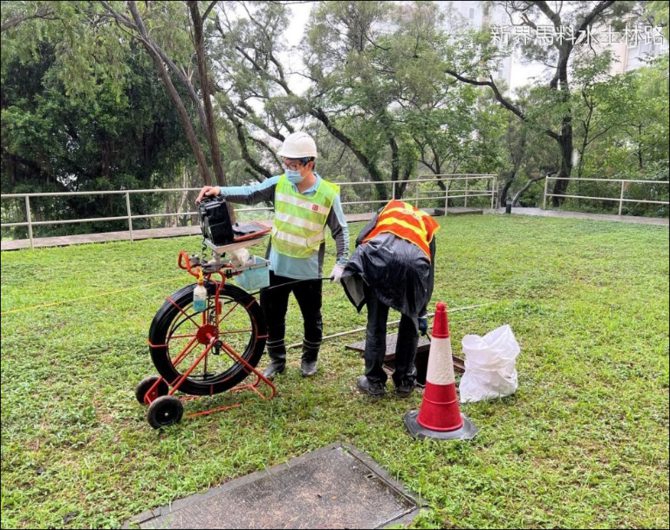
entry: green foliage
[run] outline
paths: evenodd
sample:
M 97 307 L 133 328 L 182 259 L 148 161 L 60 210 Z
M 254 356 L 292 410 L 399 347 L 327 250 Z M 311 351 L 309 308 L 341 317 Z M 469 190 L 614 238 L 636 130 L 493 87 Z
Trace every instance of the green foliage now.
M 594 79 L 587 75 L 575 102 L 577 130 L 577 147 L 581 155 L 576 176 L 599 178 L 638 179 L 656 181 L 667 181 L 668 169 L 669 110 L 668 105 L 668 58 L 666 54 L 649 65 L 621 75 L 607 76 L 603 79 Z M 668 185 L 649 185 L 635 184 L 627 190 L 626 197 L 653 200 L 668 200 Z M 585 182 L 573 184 L 573 188 L 583 195 L 619 196 L 619 185 L 611 186 Z M 623 211 L 629 214 L 662 216 L 667 215 L 667 206 L 630 203 Z M 600 201 L 580 201 L 582 207 L 593 211 L 618 212 L 618 204 L 611 202 L 604 204 Z
M 10 65 L 38 63 L 44 60 L 39 56 L 44 52 L 45 44 L 55 64 L 51 74 L 62 83 L 66 95 L 75 97 L 93 105 L 102 91 L 111 92 L 116 100 L 121 97 L 129 66 L 126 62 L 126 48 L 115 34 L 97 19 L 102 11 L 101 3 L 80 1 L 62 2 L 53 1 L 17 2 L 12 1 L 3 3 L 2 17 L 3 23 L 15 20 L 21 21 L 2 32 L 2 65 L 3 85 L 7 74 L 5 70 Z
M 567 166 L 554 138 L 580 152 L 573 175 L 659 179 L 667 172 L 668 112 L 667 56 L 655 64 L 621 76 L 610 76 L 611 57 L 578 41 L 568 61 L 567 82 L 560 87 L 531 85 L 505 97 L 523 112 L 525 120 L 520 120 L 497 102 L 490 88 L 460 82 L 444 72 L 451 70 L 485 81 L 511 50 L 495 47 L 490 31 L 450 30 L 457 20 L 445 5 L 435 2 L 315 2 L 303 42 L 294 50 L 287 41 L 292 6 L 281 2 L 217 3 L 205 23 L 205 47 L 216 111 L 215 121 L 227 183 L 235 185 L 262 179 L 280 169 L 274 150 L 288 132 L 302 128 L 316 135 L 321 153 L 318 169 L 324 177 L 349 181 L 376 180 L 384 183 L 361 191 L 350 200 L 388 196 L 389 182 L 433 173 L 500 172 L 504 195 L 522 190 L 531 179 Z M 203 178 L 192 177 L 192 161 L 178 117 L 156 75 L 156 67 L 129 28 L 113 21 L 113 15 L 131 17 L 126 3 L 111 3 L 111 12 L 98 2 L 2 2 L 2 191 L 53 191 L 199 184 Z M 154 43 L 193 81 L 188 92 L 175 74 L 174 81 L 195 123 L 199 115 L 194 102 L 200 94 L 188 6 L 186 2 L 136 2 L 136 6 Z M 667 3 L 616 2 L 597 18 L 616 27 L 639 7 L 656 25 L 667 23 Z M 79 201 L 67 205 L 67 216 L 89 217 L 93 208 L 102 208 L 111 215 L 124 213 L 125 204 L 91 202 L 82 208 Z M 528 45 L 519 50 L 526 58 L 555 62 L 557 47 Z M 563 25 L 577 24 L 594 5 L 582 2 L 560 12 Z M 51 200 L 37 201 L 37 220 L 53 218 L 59 209 Z M 523 8 L 528 21 L 543 22 L 540 6 L 511 3 L 508 8 Z M 522 205 L 539 205 L 541 183 L 523 190 Z M 3 220 L 18 221 L 23 205 L 3 203 Z M 165 204 L 133 204 L 139 213 L 161 211 Z M 194 143 L 208 144 L 203 126 L 196 127 Z M 121 228 L 114 224 L 77 227 L 83 231 Z M 205 149 L 206 164 L 214 165 L 209 149 Z
M 110 75 L 111 67 L 103 76 L 100 63 L 92 62 L 91 79 L 86 80 L 69 61 L 63 42 L 52 43 L 48 34 L 37 45 L 37 53 L 27 56 L 4 51 L 4 42 L 15 43 L 31 32 L 27 21 L 16 35 L 3 35 L 2 122 L 2 188 L 5 193 L 131 189 L 170 185 L 173 171 L 188 155 L 174 108 L 167 99 L 147 57 L 133 45 L 122 53 L 123 79 L 115 79 Z M 125 214 L 125 202 L 120 198 L 101 199 L 73 198 L 65 201 L 42 198 L 33 201 L 34 220 L 97 217 Z M 107 222 L 93 225 L 71 225 L 37 230 L 40 235 L 122 229 L 124 223 Z M 135 213 L 151 213 L 159 204 L 154 199 L 133 197 L 133 208 Z M 21 221 L 24 217 L 13 218 L 15 207 L 3 201 L 3 216 L 6 221 Z M 22 237 L 24 230 L 11 230 L 13 237 Z M 77 86 L 68 80 L 76 77 L 82 84 Z M 91 55 L 98 53 L 92 45 L 87 48 Z M 82 50 L 73 52 L 81 58 L 87 55 Z M 148 221 L 140 221 L 136 227 L 149 226 Z M 92 44 L 77 41 L 77 46 Z
M 306 64 L 316 85 L 312 89 L 335 117 L 335 121 L 367 156 L 395 179 L 408 177 L 428 171 L 435 173 L 478 171 L 496 171 L 499 161 L 499 155 L 492 139 L 500 131 L 491 120 L 497 114 L 490 99 L 480 97 L 474 88 L 446 81 L 444 73 L 446 62 L 455 47 L 442 28 L 443 20 L 437 4 L 421 3 L 392 6 L 386 3 L 346 3 L 322 3 L 313 13 L 307 37 L 310 53 Z
M 643 7 L 647 13 L 651 16 L 654 26 L 661 27 L 666 41 L 670 40 L 669 31 L 669 16 L 670 8 L 667 2 L 659 0 L 654 0 L 652 1 L 647 1 L 643 3 Z
M 207 416 L 183 419 L 180 424 L 154 432 L 133 394 L 135 384 L 154 372 L 146 342 L 149 323 L 166 296 L 192 280 L 174 264 L 177 251 L 200 249 L 198 238 L 109 243 L 2 253 L 2 410 L 2 528 L 118 528 L 132 516 L 333 443 L 352 443 L 427 502 L 412 528 L 668 528 L 668 228 L 579 220 L 530 218 L 519 216 L 459 216 L 440 219 L 434 301 L 448 302 L 453 353 L 461 355 L 461 338 L 468 333 L 482 334 L 509 323 L 522 349 L 517 361 L 520 387 L 514 397 L 464 405 L 461 409 L 481 430 L 473 442 L 414 441 L 401 423 L 404 413 L 421 405 L 420 393 L 404 401 L 391 396 L 373 403 L 355 391 L 355 378 L 363 372 L 363 360 L 344 346 L 363 338 L 361 333 L 323 342 L 319 374 L 312 380 L 299 376 L 299 349 L 289 349 L 287 372 L 277 379 L 278 397 L 266 403 L 250 395 L 224 394 L 185 402 L 187 413 L 242 400 L 243 407 Z M 338 285 L 325 282 L 323 311 L 326 335 L 365 325 L 365 312 L 357 315 Z M 301 341 L 300 308 L 291 300 L 287 326 L 287 344 Z M 329 240 L 327 271 L 332 264 L 333 248 Z M 459 311 L 463 307 L 484 303 L 491 305 Z M 351 226 L 352 241 L 362 225 Z

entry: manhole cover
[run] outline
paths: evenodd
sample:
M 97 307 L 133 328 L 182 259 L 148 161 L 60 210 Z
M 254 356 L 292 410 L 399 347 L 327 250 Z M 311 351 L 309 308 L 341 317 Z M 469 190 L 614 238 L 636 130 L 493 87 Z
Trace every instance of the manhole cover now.
M 177 501 L 168 506 L 145 512 L 130 521 L 141 528 L 200 528 L 204 529 L 225 528 L 379 528 L 394 523 L 406 524 L 418 513 L 419 502 L 368 457 L 350 446 L 335 444 L 293 459 L 287 463 L 234 480 L 207 492 Z
M 430 340 L 425 337 L 419 337 L 415 361 L 415 365 L 417 372 L 417 382 L 425 386 L 430 346 Z M 392 374 L 394 368 L 395 354 L 398 334 L 387 334 L 386 339 L 386 354 L 384 358 L 384 364 Z M 455 373 L 462 374 L 465 369 L 464 360 L 452 354 L 452 359 Z M 364 354 L 366 341 L 365 340 L 354 343 L 344 346 L 348 349 L 360 352 L 361 356 Z

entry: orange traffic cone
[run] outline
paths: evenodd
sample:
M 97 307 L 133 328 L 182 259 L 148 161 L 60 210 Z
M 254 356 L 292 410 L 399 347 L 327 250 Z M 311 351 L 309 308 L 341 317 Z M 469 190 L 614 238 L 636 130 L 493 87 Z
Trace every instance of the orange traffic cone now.
M 456 388 L 446 306 L 443 302 L 439 302 L 436 307 L 429 353 L 426 381 L 422 404 L 419 412 L 411 411 L 405 415 L 404 420 L 406 426 L 412 436 L 419 438 L 427 437 L 441 439 L 472 439 L 478 430 L 469 419 L 460 413 L 458 398 Z

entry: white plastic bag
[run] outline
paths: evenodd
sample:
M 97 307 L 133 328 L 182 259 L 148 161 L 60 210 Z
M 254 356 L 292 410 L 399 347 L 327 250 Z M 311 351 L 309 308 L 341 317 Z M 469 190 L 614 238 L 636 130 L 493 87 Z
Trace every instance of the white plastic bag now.
M 473 402 L 507 396 L 513 394 L 518 386 L 516 366 L 516 358 L 520 352 L 520 348 L 509 325 L 504 325 L 481 337 L 477 335 L 466 335 L 462 340 L 463 352 L 465 356 L 465 371 L 461 379 L 459 390 L 461 402 Z
M 239 248 L 229 252 L 232 262 L 234 266 L 239 267 L 244 266 L 251 258 L 250 254 L 247 248 Z

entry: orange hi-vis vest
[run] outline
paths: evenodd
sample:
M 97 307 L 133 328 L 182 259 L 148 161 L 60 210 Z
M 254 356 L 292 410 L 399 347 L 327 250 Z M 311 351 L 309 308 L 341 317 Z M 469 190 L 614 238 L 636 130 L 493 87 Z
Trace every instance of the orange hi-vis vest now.
M 440 226 L 431 216 L 407 203 L 394 199 L 389 202 L 379 214 L 375 228 L 364 238 L 363 242 L 367 242 L 382 233 L 391 233 L 416 245 L 423 250 L 427 257 L 431 260 L 429 245 Z

